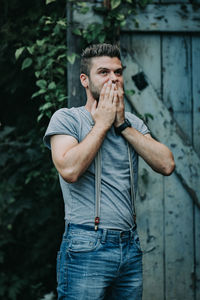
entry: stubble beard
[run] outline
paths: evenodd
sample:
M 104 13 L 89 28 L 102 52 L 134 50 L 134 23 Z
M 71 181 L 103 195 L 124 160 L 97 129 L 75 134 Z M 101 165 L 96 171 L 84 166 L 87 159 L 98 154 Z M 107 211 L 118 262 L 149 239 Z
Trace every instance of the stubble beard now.
M 97 102 L 99 101 L 101 89 L 95 85 L 93 81 L 90 79 L 89 82 L 89 89 L 93 97 Z
M 90 82 L 89 87 L 90 91 L 94 99 L 98 102 L 99 102 L 100 95 L 101 91 L 101 88 L 97 87 L 91 79 L 89 80 L 89 84 Z M 124 90 L 124 85 L 122 85 L 122 89 Z

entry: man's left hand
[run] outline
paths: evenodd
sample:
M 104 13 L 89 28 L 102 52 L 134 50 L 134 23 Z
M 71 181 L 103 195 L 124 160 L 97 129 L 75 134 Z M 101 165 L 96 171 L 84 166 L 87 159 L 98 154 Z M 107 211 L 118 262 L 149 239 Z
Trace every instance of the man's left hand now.
M 124 123 L 125 118 L 124 109 L 125 111 L 124 106 L 124 92 L 123 87 L 120 83 L 116 83 L 116 88 L 118 96 L 117 104 L 116 109 L 116 117 L 114 122 L 114 126 L 117 127 L 118 127 L 122 124 Z

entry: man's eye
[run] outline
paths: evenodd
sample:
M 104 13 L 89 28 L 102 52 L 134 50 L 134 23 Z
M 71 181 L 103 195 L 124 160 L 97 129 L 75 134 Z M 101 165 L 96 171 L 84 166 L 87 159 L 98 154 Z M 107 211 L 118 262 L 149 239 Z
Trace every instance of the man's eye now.
M 99 73 L 102 74 L 107 74 L 108 72 L 109 71 L 103 70 Z
M 122 75 L 122 71 L 118 70 L 120 71 L 116 71 L 115 73 L 117 76 L 121 76 Z

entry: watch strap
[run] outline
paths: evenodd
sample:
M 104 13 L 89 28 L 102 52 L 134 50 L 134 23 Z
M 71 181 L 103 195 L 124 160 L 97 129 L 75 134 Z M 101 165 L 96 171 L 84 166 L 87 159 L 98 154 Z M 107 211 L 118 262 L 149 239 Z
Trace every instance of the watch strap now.
M 115 131 L 117 135 L 120 135 L 122 131 L 128 127 L 131 127 L 131 124 L 128 119 L 125 119 L 124 123 L 119 126 L 120 127 L 115 127 Z

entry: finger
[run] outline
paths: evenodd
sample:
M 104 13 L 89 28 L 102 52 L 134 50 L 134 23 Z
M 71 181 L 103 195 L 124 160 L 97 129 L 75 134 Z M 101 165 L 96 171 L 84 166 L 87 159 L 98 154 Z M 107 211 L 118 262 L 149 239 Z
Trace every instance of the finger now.
M 113 102 L 114 98 L 114 94 L 115 84 L 113 84 L 112 83 L 109 97 L 109 101 L 112 102 Z
M 101 103 L 104 99 L 107 86 L 108 82 L 106 82 L 103 86 L 102 90 L 101 91 L 99 99 L 99 103 Z
M 118 104 L 123 105 L 124 103 L 124 91 L 122 89 L 118 89 L 117 94 L 118 92 L 119 101 L 120 103 Z
M 117 106 L 119 101 L 118 100 L 118 95 L 117 90 L 114 90 L 113 100 L 113 104 Z
M 108 100 L 112 101 L 112 99 L 110 99 L 110 94 L 112 86 L 112 82 L 109 80 L 106 87 L 104 99 L 107 101 L 110 101 Z

